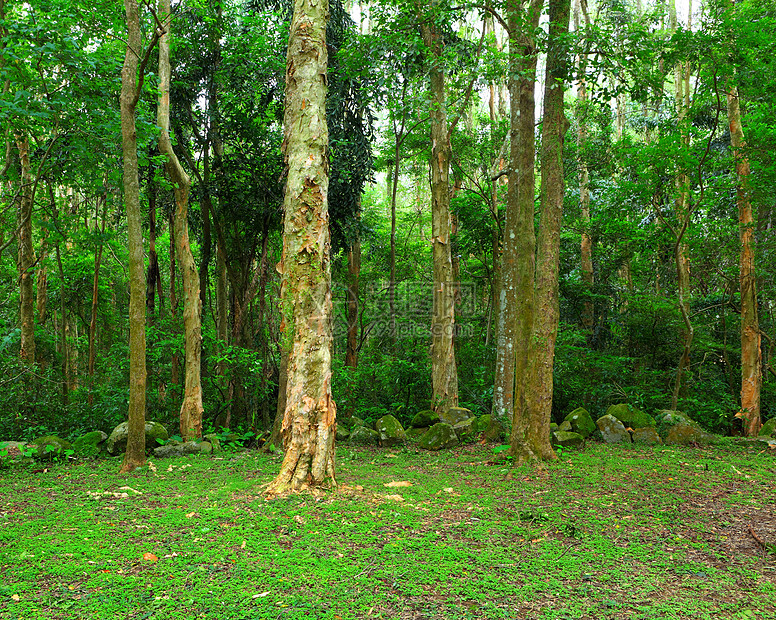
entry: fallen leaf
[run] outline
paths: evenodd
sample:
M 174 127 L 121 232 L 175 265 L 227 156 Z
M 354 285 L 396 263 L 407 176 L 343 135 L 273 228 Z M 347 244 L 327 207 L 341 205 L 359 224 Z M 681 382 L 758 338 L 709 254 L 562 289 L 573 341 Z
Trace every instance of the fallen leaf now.
M 191 513 L 186 513 L 185 517 L 186 516 L 188 518 L 192 518 L 198 515 L 197 514 L 196 512 L 189 512 Z
M 295 515 L 293 518 L 294 521 L 299 524 L 304 524 L 305 522 L 304 518 L 300 515 Z
M 269 591 L 265 591 L 265 592 L 258 594 L 253 595 L 252 599 L 253 598 L 255 599 L 257 598 L 261 598 L 265 597 L 271 593 Z
M 452 487 L 448 487 L 443 489 L 446 493 L 453 493 L 453 489 L 454 490 Z
M 409 487 L 413 486 L 411 482 L 407 481 L 391 481 L 393 482 L 385 483 L 384 486 L 387 487 L 391 488 L 404 487 Z
M 240 546 L 241 549 L 245 549 L 247 544 L 247 541 L 245 540 L 243 540 Z
M 20 600 L 20 596 L 17 594 L 15 594 L 11 596 L 11 599 L 16 602 L 19 602 Z
M 404 501 L 404 498 L 400 495 L 385 495 L 384 497 L 391 500 L 398 501 Z
M 151 553 L 147 552 L 143 554 L 142 559 L 145 561 L 155 562 L 158 561 L 158 557 Z

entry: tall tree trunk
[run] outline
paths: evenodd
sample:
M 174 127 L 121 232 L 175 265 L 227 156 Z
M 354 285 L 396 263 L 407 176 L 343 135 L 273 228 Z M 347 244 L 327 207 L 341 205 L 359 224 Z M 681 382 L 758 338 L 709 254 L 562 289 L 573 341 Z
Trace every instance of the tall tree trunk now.
M 359 307 L 359 282 L 361 262 L 361 245 L 359 239 L 355 239 L 348 251 L 348 280 L 347 303 L 347 328 L 345 365 L 351 375 L 351 381 L 348 385 L 352 387 L 356 370 L 358 365 L 358 329 Z M 342 417 L 351 418 L 355 413 L 355 395 L 351 392 L 348 399 L 349 403 Z
M 33 185 L 29 153 L 29 140 L 27 135 L 17 137 L 17 145 L 21 170 L 21 187 L 18 215 L 18 249 L 19 295 L 21 331 L 20 358 L 25 362 L 32 365 L 35 361 L 34 314 L 33 273 L 35 261 L 32 238 Z
M 150 170 L 147 186 L 149 207 L 149 263 L 147 271 L 146 290 L 146 309 L 149 320 L 153 322 L 156 313 L 155 302 L 156 292 L 158 288 L 160 300 L 162 299 L 161 292 L 161 280 L 156 243 L 157 232 L 156 227 L 157 197 L 157 188 L 153 178 L 154 171 Z
M 528 441 L 534 454 L 543 459 L 556 459 L 556 455 L 550 443 L 550 430 L 553 396 L 553 365 L 559 318 L 559 300 L 558 296 L 560 237 L 564 191 L 563 141 L 568 126 L 563 107 L 564 95 L 565 57 L 570 11 L 570 0 L 549 0 L 549 47 L 547 55 L 541 145 L 541 215 L 538 240 L 535 295 L 536 312 L 533 331 L 530 379 L 532 383 L 527 391 L 530 396 L 530 415 Z
M 594 322 L 594 312 L 593 303 L 591 298 L 594 279 L 592 256 L 592 239 L 590 235 L 590 200 L 589 175 L 585 151 L 588 132 L 587 126 L 588 100 L 585 75 L 587 64 L 586 54 L 582 53 L 577 58 L 577 70 L 579 77 L 577 89 L 578 125 L 577 134 L 577 164 L 579 173 L 579 185 L 582 231 L 580 249 L 580 269 L 585 291 L 588 297 L 583 301 L 582 318 L 582 326 L 587 329 L 592 330 Z M 576 32 L 580 30 L 583 18 L 585 26 L 589 26 L 589 16 L 587 11 L 586 0 L 575 0 L 574 13 L 574 23 Z
M 689 302 L 690 290 L 690 270 L 689 245 L 686 239 L 691 216 L 690 195 L 690 178 L 686 170 L 680 170 L 675 179 L 676 196 L 675 207 L 678 225 L 674 247 L 674 259 L 677 275 L 677 300 L 684 328 L 680 332 L 682 343 L 682 349 L 675 378 L 671 404 L 671 409 L 677 409 L 680 395 L 686 388 L 686 383 L 683 379 L 690 366 L 691 347 L 694 336 L 694 328 L 691 321 L 691 314 Z M 685 150 L 690 148 L 690 135 L 686 126 L 689 107 L 689 63 L 681 62 L 675 67 L 675 101 L 682 146 Z M 675 0 L 671 0 L 669 9 L 670 26 L 672 31 L 677 30 L 677 22 Z
M 283 346 L 288 352 L 288 369 L 285 412 L 282 425 L 285 453 L 279 474 L 268 486 L 269 492 L 276 493 L 335 481 L 334 445 L 336 433 L 336 407 L 331 392 L 332 303 L 328 200 L 328 132 L 325 107 L 327 63 L 328 57 L 325 38 L 328 9 L 328 1 L 294 0 L 294 9 L 289 35 L 286 78 L 283 152 L 288 170 L 284 198 L 284 223 L 281 292 L 284 328 Z
M 761 428 L 760 398 L 762 379 L 761 369 L 762 365 L 761 339 L 758 314 L 754 244 L 754 220 L 749 191 L 749 182 L 750 168 L 748 159 L 744 153 L 745 146 L 738 91 L 735 86 L 729 86 L 727 96 L 727 107 L 737 183 L 737 201 L 739 216 L 740 256 L 740 271 L 739 280 L 741 303 L 741 410 L 739 414 L 743 420 L 745 434 L 750 437 L 756 436 Z
M 173 149 L 170 139 L 170 58 L 169 25 L 172 20 L 170 0 L 159 0 L 158 13 L 168 30 L 159 38 L 159 69 L 160 93 L 157 114 L 157 124 L 160 128 L 159 145 L 160 153 L 166 157 L 165 170 L 174 186 L 175 204 L 174 231 L 177 260 L 180 266 L 183 285 L 183 306 L 185 357 L 185 374 L 184 395 L 180 411 L 180 427 L 181 435 L 185 441 L 201 438 L 203 410 L 201 378 L 200 374 L 202 337 L 201 328 L 201 305 L 198 274 L 190 246 L 188 227 L 188 204 L 190 180 L 180 163 Z
M 88 403 L 90 407 L 93 406 L 93 397 L 96 351 L 96 341 L 97 319 L 99 296 L 99 283 L 100 267 L 104 244 L 103 238 L 105 232 L 107 216 L 107 192 L 100 197 L 103 206 L 101 219 L 100 234 L 100 238 L 97 250 L 95 253 L 93 283 L 92 298 L 88 340 L 88 364 L 87 368 L 88 378 Z
M 122 85 L 120 98 L 123 160 L 123 180 L 128 232 L 130 292 L 129 314 L 130 334 L 129 340 L 130 360 L 128 423 L 128 442 L 121 469 L 121 473 L 127 473 L 145 464 L 145 432 L 146 356 L 143 251 L 137 153 L 137 138 L 135 124 L 135 112 L 140 90 L 137 78 L 141 37 L 137 0 L 125 0 L 127 32 L 127 46 L 122 73 Z
M 510 253 L 511 262 L 505 261 L 503 279 L 513 289 L 507 293 L 507 304 L 513 303 L 515 310 L 513 322 L 514 362 L 514 394 L 512 428 L 510 434 L 510 453 L 517 463 L 542 456 L 534 453 L 532 446 L 538 444 L 539 439 L 534 437 L 535 429 L 530 420 L 529 395 L 529 360 L 534 317 L 535 250 L 536 245 L 534 225 L 535 177 L 534 165 L 535 161 L 535 97 L 534 93 L 537 56 L 534 33 L 538 25 L 543 0 L 532 0 L 528 5 L 513 5 L 508 9 L 509 43 L 511 166 L 507 203 L 507 219 L 512 218 L 512 226 L 507 226 L 515 235 L 505 239 L 505 245 L 515 246 Z M 512 272 L 507 280 L 506 270 Z
M 170 234 L 169 261 L 170 259 L 169 273 L 169 285 L 170 315 L 174 325 L 175 321 L 178 312 L 179 304 L 176 281 L 177 279 L 177 263 L 176 258 L 174 213 L 170 213 L 168 217 L 168 223 Z M 181 369 L 180 355 L 176 348 L 171 355 L 170 383 L 176 386 L 180 385 L 181 381 L 180 377 Z
M 69 388 L 71 381 L 71 368 L 67 334 L 69 330 L 69 322 L 67 318 L 65 302 L 66 295 L 65 288 L 65 277 L 61 257 L 60 246 L 59 242 L 55 242 L 55 250 L 60 279 L 60 315 L 61 313 L 60 347 L 62 359 L 62 405 L 67 406 L 68 402 Z
M 449 171 L 452 153 L 446 109 L 445 76 L 442 66 L 443 62 L 442 35 L 432 19 L 421 20 L 420 29 L 424 44 L 427 48 L 431 97 L 431 161 L 433 288 L 433 307 L 431 325 L 432 344 L 431 349 L 432 377 L 432 406 L 435 411 L 441 412 L 458 405 L 458 387 L 457 370 L 454 347 L 455 311 L 454 297 L 455 291 L 452 266 Z

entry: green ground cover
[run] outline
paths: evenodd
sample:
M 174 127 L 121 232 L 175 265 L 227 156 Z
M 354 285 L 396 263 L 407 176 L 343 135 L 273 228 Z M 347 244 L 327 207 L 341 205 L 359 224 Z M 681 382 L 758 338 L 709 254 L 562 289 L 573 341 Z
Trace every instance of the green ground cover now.
M 442 453 L 338 448 L 339 491 L 266 499 L 261 488 L 279 468 L 278 457 L 250 451 L 152 461 L 153 465 L 129 476 L 118 476 L 116 459 L 14 466 L 0 470 L 0 618 L 5 619 L 326 619 L 541 619 L 776 618 L 776 455 L 757 444 L 744 442 L 705 449 L 589 444 L 584 451 L 565 451 L 558 463 L 539 468 L 510 469 L 506 463 L 491 463 L 492 449 L 476 445 Z

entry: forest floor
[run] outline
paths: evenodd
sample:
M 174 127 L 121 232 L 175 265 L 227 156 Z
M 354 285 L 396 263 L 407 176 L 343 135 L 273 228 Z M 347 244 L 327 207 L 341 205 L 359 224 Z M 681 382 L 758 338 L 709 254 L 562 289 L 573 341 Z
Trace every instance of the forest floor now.
M 493 463 L 492 447 L 475 445 L 435 454 L 408 449 L 385 450 L 338 447 L 337 461 L 339 489 L 266 500 L 261 487 L 279 470 L 279 457 L 248 451 L 156 461 L 132 475 L 118 476 L 119 459 L 0 469 L 0 619 L 208 619 L 231 620 L 292 619 L 655 619 L 776 619 L 776 453 L 756 443 L 732 443 L 707 449 L 590 444 L 583 450 L 564 450 L 559 461 L 540 468 L 510 468 L 507 463 Z

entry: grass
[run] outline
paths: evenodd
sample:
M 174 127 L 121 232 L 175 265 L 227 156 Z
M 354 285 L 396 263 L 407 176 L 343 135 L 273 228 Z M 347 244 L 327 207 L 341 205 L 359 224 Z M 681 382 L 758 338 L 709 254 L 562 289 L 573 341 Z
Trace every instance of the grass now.
M 279 468 L 278 457 L 246 451 L 152 462 L 155 468 L 120 477 L 118 459 L 54 464 L 44 471 L 17 466 L 0 470 L 0 619 L 207 619 L 240 620 L 283 619 L 564 619 L 776 618 L 776 456 L 751 444 L 743 443 L 709 449 L 590 445 L 583 451 L 565 451 L 560 462 L 539 469 L 490 464 L 491 448 L 476 445 L 442 453 L 338 448 L 339 490 L 265 500 L 261 488 Z M 398 480 L 413 486 L 385 487 Z

